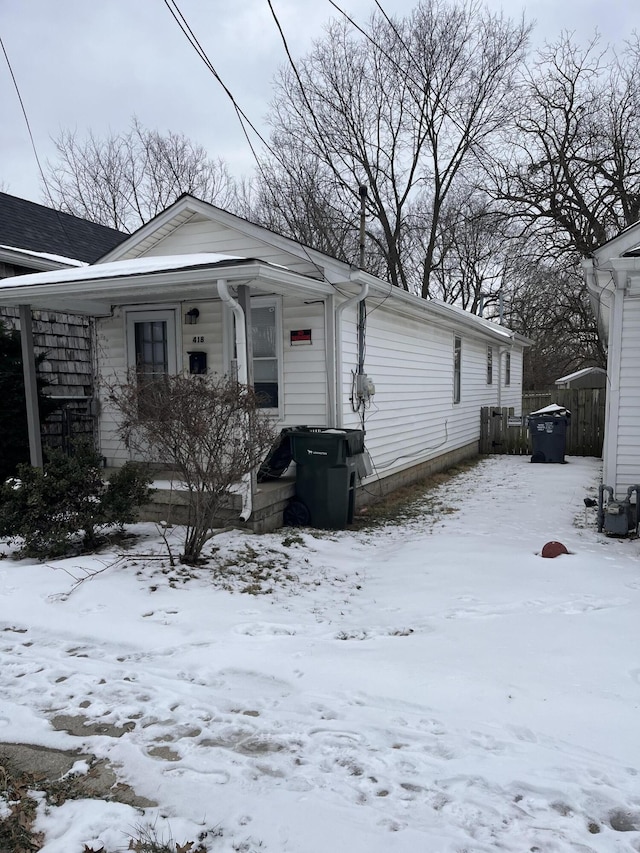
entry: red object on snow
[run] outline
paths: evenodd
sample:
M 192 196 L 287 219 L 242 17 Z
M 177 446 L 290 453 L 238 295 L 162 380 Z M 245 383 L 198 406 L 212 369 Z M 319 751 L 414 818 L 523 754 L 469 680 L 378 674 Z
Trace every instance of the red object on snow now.
M 550 541 L 545 544 L 542 549 L 541 556 L 547 558 L 554 558 L 562 554 L 567 554 L 569 553 L 566 547 L 561 543 L 557 541 Z

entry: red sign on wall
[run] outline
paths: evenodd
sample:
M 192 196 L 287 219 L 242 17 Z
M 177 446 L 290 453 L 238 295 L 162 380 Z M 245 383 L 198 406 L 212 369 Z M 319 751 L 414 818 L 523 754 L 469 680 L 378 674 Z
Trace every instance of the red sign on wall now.
M 300 330 L 290 330 L 290 341 L 291 345 L 312 344 L 312 334 L 311 329 L 302 329 Z

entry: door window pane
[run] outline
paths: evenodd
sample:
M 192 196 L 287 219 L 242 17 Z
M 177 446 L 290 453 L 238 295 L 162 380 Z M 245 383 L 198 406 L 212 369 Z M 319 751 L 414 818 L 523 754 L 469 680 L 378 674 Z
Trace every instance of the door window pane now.
M 148 378 L 163 376 L 168 373 L 168 346 L 167 325 L 166 321 L 148 321 L 144 322 L 136 322 L 134 327 L 135 333 L 135 362 L 138 375 Z

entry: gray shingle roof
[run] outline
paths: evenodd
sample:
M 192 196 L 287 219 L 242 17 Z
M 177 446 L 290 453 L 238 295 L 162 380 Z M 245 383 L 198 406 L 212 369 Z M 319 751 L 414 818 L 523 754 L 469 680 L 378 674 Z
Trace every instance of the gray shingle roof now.
M 91 222 L 44 206 L 33 202 L 0 192 L 0 244 L 26 250 L 58 255 L 77 260 L 92 263 L 126 239 L 129 235 L 108 227 Z

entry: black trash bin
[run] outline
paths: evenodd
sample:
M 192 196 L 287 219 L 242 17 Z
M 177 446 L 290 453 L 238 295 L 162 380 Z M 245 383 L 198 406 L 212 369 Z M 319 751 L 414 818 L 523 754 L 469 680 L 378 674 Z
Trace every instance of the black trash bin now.
M 342 529 L 352 522 L 354 516 L 357 457 L 364 449 L 364 432 L 353 428 L 340 430 L 309 427 L 292 429 L 289 434 L 293 459 L 296 463 L 296 497 L 284 510 L 284 522 L 290 525 L 309 525 L 317 528 Z
M 555 404 L 553 404 L 528 415 L 528 423 L 532 450 L 531 462 L 540 463 L 565 463 L 566 432 L 570 421 L 570 413 L 567 409 Z

